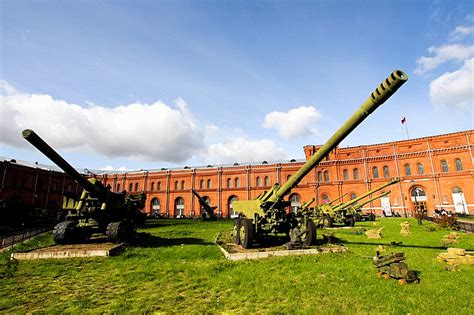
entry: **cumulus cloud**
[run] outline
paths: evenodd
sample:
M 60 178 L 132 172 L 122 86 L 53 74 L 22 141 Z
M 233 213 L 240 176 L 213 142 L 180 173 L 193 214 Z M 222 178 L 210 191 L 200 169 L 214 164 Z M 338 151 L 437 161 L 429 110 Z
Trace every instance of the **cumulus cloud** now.
M 114 167 L 109 165 L 104 167 L 103 167 L 99 169 L 99 170 L 107 172 L 120 171 L 135 171 L 138 169 L 130 169 L 123 166 L 118 168 L 114 168 Z
M 439 47 L 429 47 L 428 52 L 434 56 L 430 57 L 425 57 L 425 56 L 418 58 L 416 62 L 417 66 L 415 70 L 415 74 L 422 74 L 429 71 L 436 69 L 440 65 L 449 61 L 454 61 L 461 62 L 465 60 L 474 56 L 474 45 L 451 44 L 447 44 Z
M 473 112 L 474 94 L 474 57 L 465 62 L 462 68 L 456 71 L 445 73 L 430 83 L 430 95 L 432 103 L 436 105 L 446 106 L 450 106 L 470 112 Z
M 313 106 L 302 106 L 297 108 L 291 109 L 287 112 L 280 112 L 274 111 L 265 115 L 263 126 L 265 128 L 272 128 L 276 130 L 281 137 L 287 140 L 297 137 L 314 134 L 314 127 L 315 123 L 321 116 L 320 112 Z
M 135 103 L 111 108 L 94 105 L 84 107 L 61 100 L 55 99 L 49 95 L 20 93 L 7 83 L 3 81 L 0 86 L 2 93 L 0 100 L 1 111 L 0 142 L 14 146 L 30 146 L 21 136 L 21 130 L 27 128 L 33 129 L 56 149 L 85 149 L 110 158 L 125 157 L 146 160 L 174 162 L 183 162 L 204 149 L 204 145 L 202 132 L 197 128 L 196 123 L 184 100 L 178 99 L 175 107 L 171 107 L 160 101 L 149 104 Z
M 239 162 L 261 162 L 265 160 L 269 161 L 285 159 L 287 155 L 283 149 L 276 145 L 273 141 L 265 139 L 261 140 L 249 140 L 242 138 L 237 138 L 217 144 L 210 145 L 204 155 L 204 159 L 210 162 L 221 164 Z

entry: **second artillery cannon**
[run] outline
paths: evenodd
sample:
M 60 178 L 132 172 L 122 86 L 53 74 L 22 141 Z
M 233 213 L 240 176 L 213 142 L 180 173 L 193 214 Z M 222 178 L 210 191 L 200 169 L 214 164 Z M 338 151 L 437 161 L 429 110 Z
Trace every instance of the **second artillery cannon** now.
M 306 246 L 314 244 L 316 239 L 316 225 L 309 215 L 304 213 L 288 214 L 286 210 L 290 203 L 284 199 L 299 182 L 313 169 L 348 135 L 369 115 L 382 104 L 407 81 L 407 74 L 397 69 L 387 79 L 382 82 L 362 105 L 331 137 L 303 166 L 282 185 L 275 183 L 272 189 L 261 194 L 255 200 L 248 200 L 232 201 L 232 208 L 240 215 L 234 222 L 231 232 L 232 236 L 237 244 L 241 244 L 245 248 L 249 248 L 264 235 L 284 233 L 290 237 L 289 247 L 296 246 Z
M 27 129 L 22 132 L 22 136 L 70 176 L 84 189 L 76 206 L 66 217 L 64 221 L 59 223 L 54 227 L 53 234 L 54 241 L 61 244 L 68 243 L 79 243 L 87 239 L 94 233 L 100 233 L 105 234 L 108 241 L 115 242 L 120 242 L 128 240 L 134 235 L 136 224 L 144 220 L 144 213 L 140 210 L 144 208 L 146 197 L 146 193 L 132 194 L 128 194 L 125 192 L 114 192 L 110 191 L 110 186 L 106 187 L 98 180 L 92 177 L 87 179 L 83 176 L 67 162 L 52 148 L 32 130 Z

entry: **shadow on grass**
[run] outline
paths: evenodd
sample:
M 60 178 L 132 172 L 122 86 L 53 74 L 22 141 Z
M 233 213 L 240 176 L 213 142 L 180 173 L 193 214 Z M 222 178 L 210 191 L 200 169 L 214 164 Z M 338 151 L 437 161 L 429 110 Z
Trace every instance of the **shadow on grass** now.
M 340 239 L 339 242 L 343 244 L 365 245 L 378 245 L 395 247 L 416 248 L 430 249 L 445 250 L 449 247 L 447 246 L 436 246 L 416 245 L 407 245 L 400 242 L 386 242 L 388 243 L 382 242 L 356 242 Z M 464 249 L 467 251 L 473 251 L 473 249 Z
M 143 228 L 152 228 L 156 227 L 173 226 L 178 226 L 185 225 L 194 224 L 198 222 L 205 223 L 222 222 L 231 221 L 228 219 L 220 219 L 213 221 L 204 221 L 199 218 L 191 219 L 190 218 L 186 219 L 158 219 L 150 218 L 145 221 L 146 222 L 138 227 Z
M 128 247 L 139 247 L 146 248 L 163 247 L 167 247 L 185 245 L 212 245 L 215 243 L 207 242 L 202 239 L 190 237 L 182 238 L 163 238 L 155 236 L 149 233 L 141 232 L 137 234 L 136 238 L 132 241 L 128 243 Z

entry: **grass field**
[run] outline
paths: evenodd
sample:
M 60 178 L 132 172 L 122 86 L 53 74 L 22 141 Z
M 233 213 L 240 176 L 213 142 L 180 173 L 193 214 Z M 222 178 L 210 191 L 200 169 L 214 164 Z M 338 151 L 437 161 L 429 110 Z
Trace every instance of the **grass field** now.
M 232 262 L 226 261 L 213 241 L 218 231 L 228 231 L 231 221 L 205 222 L 182 220 L 164 220 L 151 222 L 147 228 L 141 229 L 137 241 L 115 257 L 105 258 L 8 262 L 9 252 L 0 253 L 0 313 L 51 312 L 57 313 L 112 312 L 218 313 L 227 312 L 252 313 L 297 313 L 328 314 L 351 313 L 474 314 L 474 266 L 460 266 L 458 271 L 448 271 L 445 263 L 436 262 L 436 256 L 446 249 L 440 246 L 440 240 L 449 231 L 429 229 L 435 226 L 427 221 L 420 227 L 411 219 L 412 233 L 411 237 L 401 237 L 399 233 L 402 217 L 377 220 L 377 227 L 384 227 L 382 240 L 370 240 L 363 234 L 358 234 L 352 229 L 339 229 L 334 232 L 350 250 L 346 253 L 270 258 L 265 260 Z M 391 252 L 405 251 L 409 268 L 418 271 L 422 283 L 400 286 L 396 280 L 384 280 L 377 278 L 371 259 L 378 244 L 384 244 Z M 19 250 L 52 244 L 51 235 L 46 234 L 35 239 L 28 244 L 19 246 L 14 250 Z M 460 233 L 461 237 L 456 247 L 474 250 L 474 236 Z M 373 222 L 357 223 L 358 227 L 373 228 Z M 404 243 L 396 247 L 388 246 L 392 241 Z M 318 239 L 325 232 L 318 230 Z

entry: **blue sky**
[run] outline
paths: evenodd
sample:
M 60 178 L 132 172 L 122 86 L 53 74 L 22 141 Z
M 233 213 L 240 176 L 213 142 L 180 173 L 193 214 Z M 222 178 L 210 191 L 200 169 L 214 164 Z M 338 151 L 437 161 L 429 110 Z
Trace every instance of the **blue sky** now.
M 410 137 L 420 137 L 469 129 L 473 128 L 474 11 L 472 1 L 100 1 L 3 1 L 1 5 L 1 68 L 2 92 L 0 138 L 0 156 L 42 162 L 49 162 L 20 137 L 22 128 L 33 128 L 77 167 L 119 169 L 148 169 L 176 166 L 303 158 L 303 145 L 321 144 L 353 113 L 379 83 L 396 68 L 408 73 L 409 80 L 390 100 L 357 128 L 340 146 L 352 146 L 406 139 L 406 132 L 399 119 L 407 117 Z

